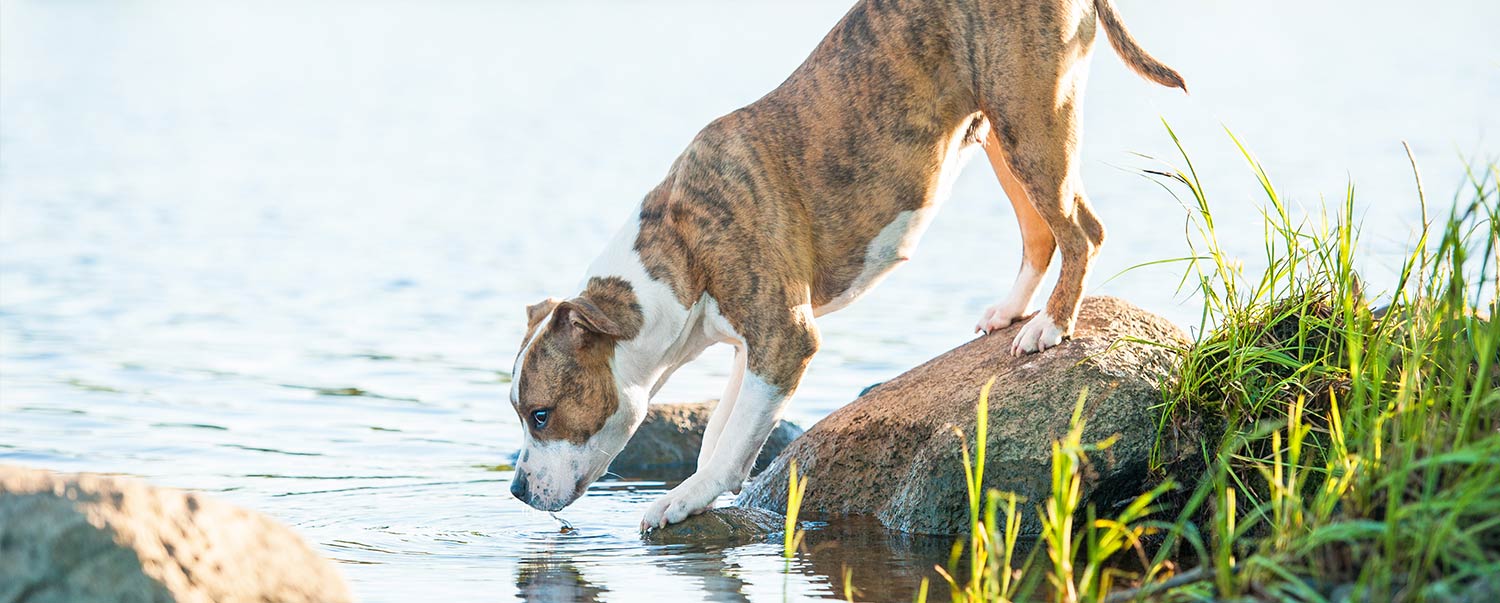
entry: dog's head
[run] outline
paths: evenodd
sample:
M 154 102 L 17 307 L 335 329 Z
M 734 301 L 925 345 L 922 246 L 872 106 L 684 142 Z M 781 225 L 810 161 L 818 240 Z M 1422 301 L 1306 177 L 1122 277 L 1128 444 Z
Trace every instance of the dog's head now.
M 629 388 L 617 377 L 615 355 L 618 343 L 635 338 L 643 324 L 642 310 L 628 282 L 617 278 L 593 278 L 581 296 L 565 301 L 551 298 L 527 308 L 529 326 L 513 371 L 511 400 L 526 433 L 510 489 L 517 498 L 538 509 L 555 512 L 580 497 L 588 485 L 600 477 L 631 436 L 645 414 L 645 394 Z

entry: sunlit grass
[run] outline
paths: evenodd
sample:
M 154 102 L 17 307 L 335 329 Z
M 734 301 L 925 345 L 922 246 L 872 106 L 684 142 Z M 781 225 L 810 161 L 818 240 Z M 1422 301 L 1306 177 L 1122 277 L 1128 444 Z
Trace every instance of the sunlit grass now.
M 1265 270 L 1250 275 L 1219 246 L 1205 190 L 1192 169 L 1161 174 L 1189 193 L 1196 226 L 1189 275 L 1206 302 L 1198 342 L 1188 350 L 1162 408 L 1162 427 L 1202 419 L 1218 442 L 1201 487 L 1211 491 L 1208 525 L 1212 538 L 1200 539 L 1195 523 L 1180 522 L 1164 553 L 1186 540 L 1211 567 L 1215 596 L 1230 597 L 1249 590 L 1274 598 L 1317 600 L 1335 585 L 1352 585 L 1357 599 L 1418 600 L 1500 571 L 1500 373 L 1495 370 L 1500 327 L 1480 316 L 1493 310 L 1497 256 L 1497 163 L 1469 173 L 1467 190 L 1443 219 L 1433 220 L 1419 184 L 1415 200 L 1424 215 L 1419 234 L 1394 283 L 1378 293 L 1354 271 L 1358 241 L 1352 185 L 1334 211 L 1297 221 L 1260 163 L 1239 145 L 1265 196 Z M 1383 308 L 1371 302 L 1373 294 L 1382 296 Z
M 805 533 L 799 528 L 798 517 L 807 485 L 807 479 L 804 475 L 799 481 L 796 459 L 792 459 L 789 464 L 789 476 L 787 510 L 785 519 L 783 557 L 789 560 L 793 557 Z

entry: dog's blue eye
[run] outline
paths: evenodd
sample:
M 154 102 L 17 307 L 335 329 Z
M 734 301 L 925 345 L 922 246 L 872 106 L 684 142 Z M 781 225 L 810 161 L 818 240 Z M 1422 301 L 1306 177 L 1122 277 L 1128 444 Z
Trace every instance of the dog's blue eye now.
M 531 413 L 531 418 L 536 429 L 544 429 L 550 414 L 550 410 L 536 410 Z

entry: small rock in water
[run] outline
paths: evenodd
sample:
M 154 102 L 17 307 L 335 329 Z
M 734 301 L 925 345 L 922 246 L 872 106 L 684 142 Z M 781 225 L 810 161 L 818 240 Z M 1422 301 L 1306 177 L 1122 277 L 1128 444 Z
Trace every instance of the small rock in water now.
M 651 404 L 643 423 L 622 451 L 611 464 L 610 471 L 623 478 L 640 479 L 680 480 L 690 476 L 695 468 L 705 429 L 717 401 L 710 400 L 696 403 Z M 791 422 L 781 420 L 761 449 L 751 474 L 756 474 L 762 469 L 793 440 L 804 431 Z
M 697 544 L 730 545 L 764 540 L 774 534 L 779 534 L 784 530 L 785 518 L 777 513 L 759 508 L 731 506 L 707 510 L 699 515 L 691 516 L 682 522 L 647 531 L 641 536 L 645 541 L 655 544 Z

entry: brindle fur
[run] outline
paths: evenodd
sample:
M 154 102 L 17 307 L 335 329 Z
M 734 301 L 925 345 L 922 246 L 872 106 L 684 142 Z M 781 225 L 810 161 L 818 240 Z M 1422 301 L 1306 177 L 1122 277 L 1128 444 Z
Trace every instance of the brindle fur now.
M 701 131 L 642 205 L 636 250 L 652 277 L 669 284 L 685 307 L 708 293 L 744 339 L 749 351 L 749 370 L 789 389 L 794 387 L 818 340 L 816 328 L 797 307 L 823 305 L 848 289 L 863 269 L 869 242 L 901 213 L 933 204 L 939 173 L 957 131 L 974 137 L 980 116 L 992 125 L 985 149 L 1022 225 L 1024 261 L 1045 272 L 1055 247 L 1062 247 L 1063 270 L 1046 308 L 1066 334 L 1071 331 L 1090 262 L 1104 241 L 1104 230 L 1085 197 L 1078 174 L 1079 111 L 1085 64 L 1095 37 L 1096 6 L 1119 54 L 1139 73 L 1156 82 L 1185 89 L 1180 76 L 1142 51 L 1125 30 L 1109 1 L 1079 2 L 1072 0 L 867 0 L 857 3 L 781 86 L 749 106 L 716 120 Z

